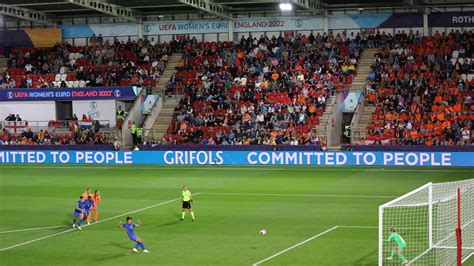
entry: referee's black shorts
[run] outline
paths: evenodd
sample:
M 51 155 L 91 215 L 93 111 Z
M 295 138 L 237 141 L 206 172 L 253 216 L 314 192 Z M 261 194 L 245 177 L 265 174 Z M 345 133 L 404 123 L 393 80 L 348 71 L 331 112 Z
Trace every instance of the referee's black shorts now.
M 185 209 L 191 209 L 191 202 L 189 201 L 183 201 L 182 204 L 182 208 Z

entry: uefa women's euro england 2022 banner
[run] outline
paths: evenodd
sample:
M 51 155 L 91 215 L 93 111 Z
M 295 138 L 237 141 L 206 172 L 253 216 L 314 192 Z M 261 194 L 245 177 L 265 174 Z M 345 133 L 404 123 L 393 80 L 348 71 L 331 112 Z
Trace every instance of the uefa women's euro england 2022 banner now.
M 186 151 L 51 151 L 0 151 L 0 164 L 98 164 L 119 165 L 142 164 L 171 165 L 282 165 L 305 166 L 470 166 L 474 166 L 474 155 L 469 152 L 347 152 L 324 152 L 302 151 L 200 151 L 196 150 Z
M 51 88 L 29 89 L 10 89 L 0 90 L 0 102 L 25 101 L 64 101 L 87 100 L 134 100 L 138 93 L 137 87 L 109 87 L 87 88 Z
M 259 32 L 309 31 L 315 30 L 320 31 L 324 29 L 324 20 L 322 16 L 317 16 L 307 17 L 303 16 L 295 17 L 285 17 L 267 17 L 235 18 L 231 21 L 225 20 L 185 20 L 151 21 L 144 22 L 141 30 L 144 35 L 202 34 L 217 33 L 228 33 L 231 27 L 234 33 Z M 363 14 L 357 14 L 335 15 L 328 16 L 328 30 L 391 28 L 419 28 L 423 27 L 423 14 L 419 13 L 365 13 Z M 94 35 L 111 36 L 139 36 L 139 30 L 136 24 L 130 23 L 124 23 L 120 24 L 70 24 L 61 26 L 63 39 L 74 38 L 88 38 Z M 461 12 L 434 12 L 428 16 L 428 27 L 474 27 L 474 11 L 465 11 Z

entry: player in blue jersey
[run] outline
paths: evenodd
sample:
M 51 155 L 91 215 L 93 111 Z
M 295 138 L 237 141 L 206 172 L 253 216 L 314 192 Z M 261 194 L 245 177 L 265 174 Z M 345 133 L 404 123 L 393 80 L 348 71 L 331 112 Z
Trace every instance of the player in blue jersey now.
M 80 198 L 76 205 L 74 212 L 73 227 L 73 228 L 77 227 L 80 231 L 81 229 L 82 222 L 85 217 L 87 217 L 85 214 L 86 205 L 86 201 L 83 196 L 80 196 Z
M 91 196 L 88 196 L 87 200 L 85 200 L 85 205 L 83 219 L 82 217 L 82 222 L 86 220 L 90 212 L 94 207 L 94 202 Z M 87 222 L 88 226 L 90 223 L 91 222 Z
M 137 224 L 134 224 L 131 217 L 127 217 L 126 219 L 126 223 L 122 225 L 122 222 L 119 222 L 118 227 L 122 228 L 126 231 L 128 236 L 130 240 L 131 240 L 137 243 L 136 244 L 132 250 L 134 252 L 138 252 L 138 247 L 141 247 L 144 253 L 149 253 L 149 252 L 145 247 L 142 240 L 135 234 L 134 229 L 141 226 L 141 222 L 139 219 Z

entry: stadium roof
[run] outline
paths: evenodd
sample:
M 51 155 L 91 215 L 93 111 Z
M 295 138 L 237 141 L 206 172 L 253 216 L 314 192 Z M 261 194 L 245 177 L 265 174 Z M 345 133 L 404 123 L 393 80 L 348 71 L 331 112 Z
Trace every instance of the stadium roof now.
M 474 6 L 473 1 L 469 0 L 386 0 L 382 1 L 364 0 L 351 1 L 347 0 L 110 0 L 106 1 L 101 0 L 2 0 L 0 4 L 0 14 L 7 16 L 5 20 L 18 19 L 30 20 L 30 17 L 43 16 L 50 21 L 58 21 L 65 18 L 113 16 L 132 21 L 136 21 L 154 15 L 169 19 L 172 14 L 182 14 L 199 13 L 205 16 L 227 17 L 231 14 L 261 12 L 279 12 L 279 3 L 288 2 L 292 3 L 295 11 L 312 11 L 316 13 L 322 13 L 326 10 L 330 11 L 354 9 L 376 9 L 382 11 L 388 8 L 409 8 L 423 12 L 429 12 L 431 8 L 438 8 L 454 6 Z M 22 16 L 17 15 L 21 11 Z

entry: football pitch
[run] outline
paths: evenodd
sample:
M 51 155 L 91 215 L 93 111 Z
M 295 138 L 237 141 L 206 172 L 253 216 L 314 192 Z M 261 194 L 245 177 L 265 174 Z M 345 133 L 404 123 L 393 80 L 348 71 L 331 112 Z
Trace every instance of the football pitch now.
M 0 167 L 0 265 L 80 265 L 86 263 L 105 265 L 377 265 L 378 206 L 429 182 L 443 182 L 474 178 L 474 168 L 441 168 L 305 167 L 141 166 L 104 166 L 10 165 Z M 71 227 L 75 203 L 87 187 L 101 190 L 100 222 L 86 226 L 80 231 Z M 129 240 L 125 232 L 116 227 L 119 221 L 124 221 L 126 216 L 132 216 L 134 220 L 141 219 L 143 225 L 135 230 L 151 253 L 132 253 L 133 242 Z M 192 222 L 188 212 L 185 221 L 179 221 L 181 213 L 181 190 L 185 183 L 193 193 L 196 221 Z M 265 237 L 258 234 L 261 228 L 269 231 Z M 464 265 L 474 265 L 472 256 Z

